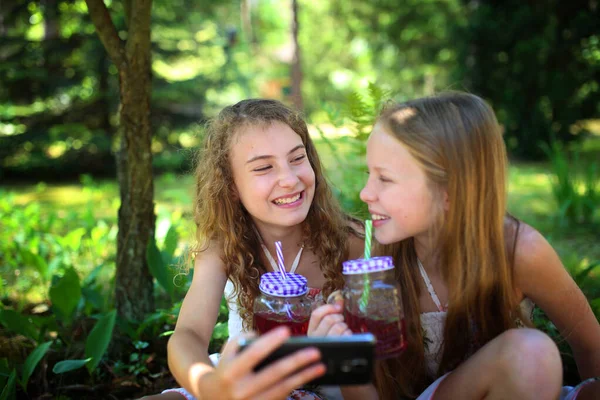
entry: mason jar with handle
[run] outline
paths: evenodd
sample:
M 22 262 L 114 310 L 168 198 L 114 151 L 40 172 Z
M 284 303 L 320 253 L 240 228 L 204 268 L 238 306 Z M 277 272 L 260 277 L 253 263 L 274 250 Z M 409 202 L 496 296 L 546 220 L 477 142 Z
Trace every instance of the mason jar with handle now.
M 281 325 L 285 325 L 289 327 L 293 336 L 306 335 L 308 327 L 311 310 L 311 303 L 306 296 L 308 292 L 307 280 L 304 276 L 297 274 L 287 273 L 285 280 L 279 273 L 273 272 L 268 272 L 261 276 L 259 288 L 261 292 L 254 302 L 253 313 L 253 319 L 254 327 L 260 335 Z
M 376 355 L 378 359 L 383 359 L 397 356 L 407 347 L 404 318 L 399 285 L 395 278 L 393 258 L 385 256 L 366 259 L 360 259 L 350 260 L 343 263 L 343 272 L 345 280 L 345 285 L 342 292 L 344 303 L 344 315 L 346 323 L 353 333 L 371 333 L 377 338 Z

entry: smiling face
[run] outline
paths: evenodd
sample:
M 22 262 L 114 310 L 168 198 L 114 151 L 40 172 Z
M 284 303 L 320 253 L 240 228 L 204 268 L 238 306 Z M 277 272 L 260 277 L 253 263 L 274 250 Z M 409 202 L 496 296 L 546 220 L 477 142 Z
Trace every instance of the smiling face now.
M 276 227 L 289 227 L 302 223 L 306 218 L 313 200 L 315 191 L 315 174 L 311 166 L 301 137 L 286 124 L 276 121 L 265 126 L 257 125 L 250 125 L 240 130 L 232 144 L 230 155 L 231 168 L 237 195 L 259 229 L 269 226 Z
M 369 171 L 369 179 L 360 194 L 361 199 L 367 204 L 373 220 L 374 234 L 377 240 L 383 244 L 389 244 L 413 237 L 420 239 L 428 238 L 434 223 L 438 201 L 433 194 L 423 169 L 411 155 L 406 146 L 385 131 L 384 127 L 380 124 L 376 124 L 367 144 L 367 163 Z

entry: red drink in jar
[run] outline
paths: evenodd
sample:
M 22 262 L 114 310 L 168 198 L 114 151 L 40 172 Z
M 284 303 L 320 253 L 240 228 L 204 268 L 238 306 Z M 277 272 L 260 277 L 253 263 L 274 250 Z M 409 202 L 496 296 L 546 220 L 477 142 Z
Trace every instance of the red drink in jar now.
M 281 325 L 289 326 L 294 336 L 306 335 L 311 311 L 311 303 L 306 297 L 308 290 L 306 278 L 298 274 L 286 273 L 286 280 L 278 273 L 272 272 L 262 274 L 259 288 L 261 293 L 255 300 L 253 309 L 254 315 L 254 326 L 260 335 Z
M 371 333 L 376 336 L 377 340 L 376 356 L 380 359 L 389 357 L 393 355 L 401 353 L 408 346 L 405 337 L 405 322 L 403 318 L 398 325 L 398 321 L 390 321 L 370 319 L 363 316 L 354 315 L 346 311 L 344 313 L 345 321 L 353 333 Z
M 376 258 L 351 260 L 343 263 L 343 273 L 345 277 L 345 285 L 343 291 L 345 320 L 350 330 L 355 333 L 371 333 L 377 338 L 376 355 L 380 359 L 398 356 L 407 347 L 403 314 L 399 286 L 395 278 L 393 259 L 389 257 L 374 257 Z
M 308 316 L 301 319 L 295 319 L 292 320 L 274 313 L 256 313 L 254 316 L 254 325 L 256 330 L 261 334 L 265 333 L 279 326 L 284 325 L 289 327 L 293 336 L 302 336 L 307 334 L 309 320 Z

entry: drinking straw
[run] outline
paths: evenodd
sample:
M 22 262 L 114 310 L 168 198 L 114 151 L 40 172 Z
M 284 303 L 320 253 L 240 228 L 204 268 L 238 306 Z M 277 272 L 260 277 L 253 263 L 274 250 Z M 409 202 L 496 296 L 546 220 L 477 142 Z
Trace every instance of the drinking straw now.
M 365 313 L 367 309 L 369 301 L 370 293 L 370 278 L 368 273 L 364 273 L 363 289 L 359 302 L 359 307 L 361 312 Z M 365 260 L 370 259 L 371 255 L 372 231 L 372 220 L 365 220 L 365 233 L 364 258 Z
M 282 245 L 280 241 L 276 241 L 275 244 L 279 271 L 283 280 L 287 280 L 287 273 L 284 264 L 284 262 L 282 250 Z
M 278 268 L 283 280 L 287 280 L 287 273 L 284 264 L 282 249 L 282 245 L 281 241 L 276 241 L 275 244 L 278 264 Z M 290 304 L 286 302 L 284 306 L 286 313 L 291 321 L 294 320 L 293 312 L 292 314 Z
M 372 220 L 366 220 L 365 223 L 365 238 L 364 255 L 364 259 L 369 259 L 371 255 L 372 230 Z

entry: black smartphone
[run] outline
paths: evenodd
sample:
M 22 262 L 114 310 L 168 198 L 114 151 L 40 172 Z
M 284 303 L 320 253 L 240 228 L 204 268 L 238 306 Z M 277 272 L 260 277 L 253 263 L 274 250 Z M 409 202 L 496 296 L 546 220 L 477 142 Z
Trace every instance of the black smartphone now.
M 371 334 L 356 334 L 350 336 L 328 337 L 311 337 L 303 336 L 290 338 L 254 368 L 257 371 L 275 361 L 304 348 L 313 347 L 317 348 L 321 354 L 321 361 L 326 367 L 326 373 L 308 384 L 319 385 L 347 385 L 366 384 L 371 382 L 373 373 L 376 338 Z M 242 337 L 239 341 L 241 351 L 258 338 L 247 339 Z

